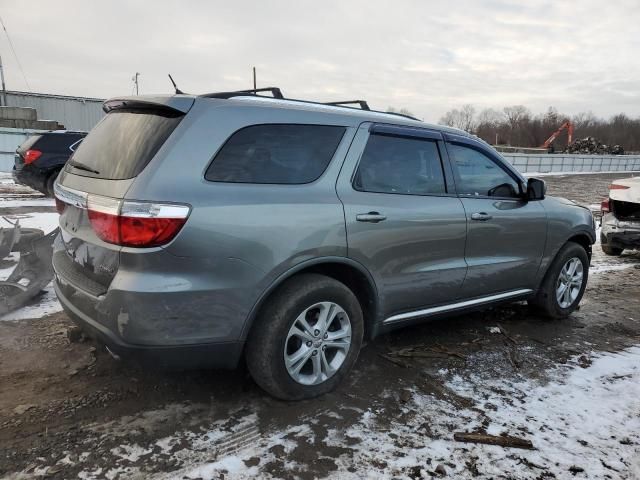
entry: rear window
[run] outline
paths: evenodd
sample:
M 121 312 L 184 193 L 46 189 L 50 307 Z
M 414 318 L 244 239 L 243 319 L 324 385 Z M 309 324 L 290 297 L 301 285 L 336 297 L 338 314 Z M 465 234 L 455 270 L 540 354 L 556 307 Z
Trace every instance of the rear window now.
M 44 152 L 59 153 L 65 153 L 70 154 L 72 150 L 69 148 L 74 144 L 83 139 L 85 135 L 74 133 L 50 133 L 42 135 L 42 138 L 37 143 L 36 147 Z
M 35 143 L 42 138 L 42 135 L 34 135 L 30 137 L 18 147 L 17 152 L 22 153 L 32 148 Z
M 216 156 L 205 174 L 206 180 L 220 182 L 269 184 L 302 184 L 314 181 L 324 172 L 344 134 L 346 128 L 336 126 L 285 124 L 271 124 L 250 126 L 238 131 L 231 136 Z
M 78 146 L 76 151 L 66 166 L 66 170 L 79 175 L 116 180 L 133 178 L 141 172 L 157 152 L 178 124 L 183 116 L 164 111 L 123 109 L 110 112 L 89 134 Z

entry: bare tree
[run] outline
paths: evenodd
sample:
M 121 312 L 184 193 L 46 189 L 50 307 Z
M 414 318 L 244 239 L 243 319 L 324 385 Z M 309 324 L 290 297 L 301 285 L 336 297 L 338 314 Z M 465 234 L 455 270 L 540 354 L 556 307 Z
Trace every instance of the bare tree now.
M 447 112 L 442 116 L 439 122 L 440 124 L 461 129 L 471 133 L 475 127 L 475 108 L 470 104 L 464 104 L 459 111 L 457 108 Z

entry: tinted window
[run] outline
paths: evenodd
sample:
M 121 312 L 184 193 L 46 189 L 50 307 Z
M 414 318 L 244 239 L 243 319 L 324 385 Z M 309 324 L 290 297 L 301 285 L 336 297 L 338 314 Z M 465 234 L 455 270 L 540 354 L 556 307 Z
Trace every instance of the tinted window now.
M 411 194 L 418 195 L 437 194 L 446 193 L 445 182 L 438 147 L 435 141 L 378 135 L 372 135 L 369 139 L 360 161 L 354 182 L 354 187 L 358 190 L 369 192 Z
M 161 112 L 145 110 L 118 110 L 108 113 L 78 146 L 71 160 L 67 163 L 66 170 L 75 174 L 107 179 L 127 179 L 137 176 L 150 161 L 180 121 L 183 116 L 174 116 Z
M 206 180 L 222 182 L 272 184 L 302 184 L 314 181 L 323 173 L 331 159 L 345 131 L 344 127 L 314 125 L 278 125 L 273 124 L 251 126 L 240 130 L 233 134 L 216 156 L 205 174 Z
M 37 147 L 45 152 L 71 154 L 69 147 L 83 138 L 84 135 L 73 133 L 51 133 L 47 134 L 44 134 L 37 144 Z
M 454 166 L 457 170 L 456 188 L 459 194 L 473 196 L 519 197 L 519 187 L 517 181 L 512 177 L 496 163 L 487 156 L 479 151 L 462 145 L 448 144 L 447 147 Z

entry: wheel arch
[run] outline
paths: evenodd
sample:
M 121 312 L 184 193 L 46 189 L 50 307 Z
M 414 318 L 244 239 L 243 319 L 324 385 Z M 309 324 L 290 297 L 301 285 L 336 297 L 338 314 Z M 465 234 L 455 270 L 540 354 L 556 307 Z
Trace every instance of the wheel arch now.
M 582 232 L 575 232 L 569 237 L 565 243 L 571 242 L 576 243 L 580 245 L 584 248 L 587 253 L 589 260 L 591 260 L 592 254 L 592 246 L 595 242 L 595 238 L 592 238 L 588 232 L 580 231 Z
M 323 257 L 300 263 L 278 276 L 261 295 L 252 308 L 245 323 L 242 333 L 241 340 L 245 341 L 267 299 L 286 281 L 293 277 L 302 273 L 318 273 L 335 279 L 346 285 L 356 296 L 362 308 L 365 327 L 365 338 L 373 339 L 377 334 L 379 324 L 378 320 L 379 308 L 378 291 L 372 275 L 363 265 L 351 259 L 344 257 Z

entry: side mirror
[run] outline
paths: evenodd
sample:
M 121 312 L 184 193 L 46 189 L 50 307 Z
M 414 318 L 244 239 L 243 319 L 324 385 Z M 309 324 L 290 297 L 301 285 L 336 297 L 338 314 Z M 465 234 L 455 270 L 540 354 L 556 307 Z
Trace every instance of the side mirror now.
M 531 201 L 540 200 L 544 200 L 546 193 L 546 184 L 543 180 L 536 178 L 529 178 L 527 184 L 527 191 L 526 198 Z

